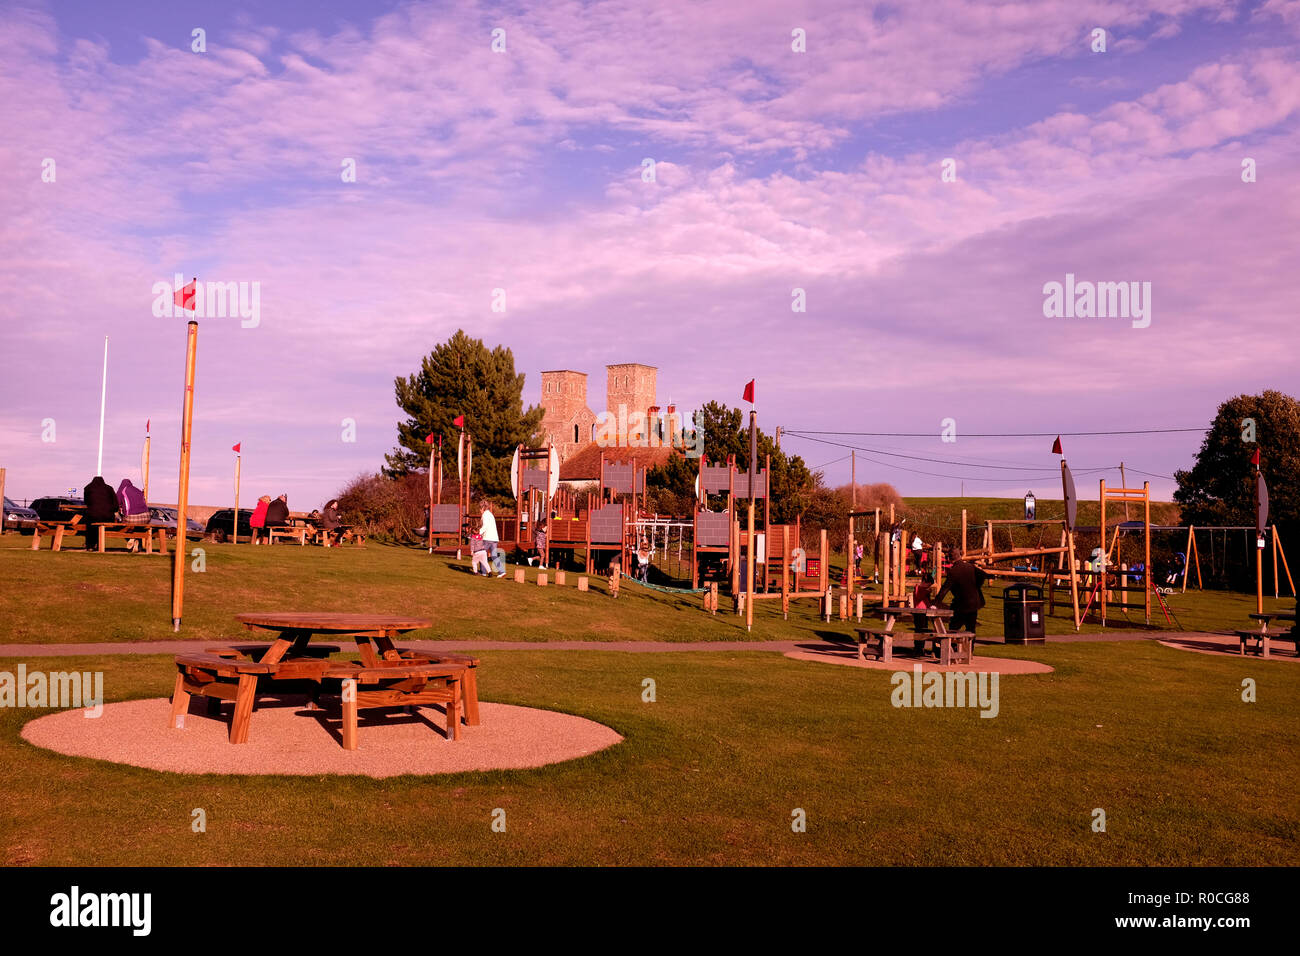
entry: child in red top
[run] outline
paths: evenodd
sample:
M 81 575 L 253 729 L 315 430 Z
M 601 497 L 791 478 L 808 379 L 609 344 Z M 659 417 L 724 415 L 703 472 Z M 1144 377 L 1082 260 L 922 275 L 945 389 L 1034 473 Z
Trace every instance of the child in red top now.
M 920 609 L 931 608 L 933 601 L 933 575 L 930 571 L 926 571 L 922 574 L 921 581 L 915 586 L 912 596 L 912 607 Z M 928 618 L 924 615 L 914 615 L 914 621 L 915 629 L 919 632 L 928 631 Z

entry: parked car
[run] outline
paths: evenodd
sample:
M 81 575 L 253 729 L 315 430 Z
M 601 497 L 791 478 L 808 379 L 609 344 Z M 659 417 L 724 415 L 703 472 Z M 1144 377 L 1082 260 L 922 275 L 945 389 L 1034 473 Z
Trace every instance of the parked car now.
M 84 515 L 85 507 L 83 498 L 71 496 L 45 496 L 32 502 L 31 509 L 37 513 L 41 521 L 66 521 L 79 514 Z
M 231 535 L 234 516 L 233 509 L 222 509 L 215 512 L 209 517 L 206 527 L 206 533 L 217 537 L 219 541 L 227 540 Z M 252 529 L 250 524 L 251 512 L 241 507 L 238 518 L 238 533 L 241 541 L 250 541 L 252 536 Z
M 19 506 L 6 497 L 3 499 L 4 519 L 4 530 L 33 531 L 39 518 L 38 513 L 30 508 Z
M 178 523 L 178 512 L 175 508 L 155 507 L 151 506 L 149 509 L 151 518 L 150 523 L 151 527 L 164 527 L 175 533 Z M 203 523 L 187 517 L 187 536 L 200 537 L 206 533 Z

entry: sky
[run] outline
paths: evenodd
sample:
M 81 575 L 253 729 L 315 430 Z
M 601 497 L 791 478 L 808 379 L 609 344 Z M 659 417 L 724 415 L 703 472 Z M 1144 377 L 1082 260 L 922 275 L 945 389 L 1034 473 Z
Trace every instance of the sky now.
M 744 383 L 755 379 L 759 423 L 835 485 L 849 481 L 851 445 L 859 483 L 890 482 L 904 495 L 1060 496 L 1056 433 L 1080 485 L 1150 480 L 1154 497 L 1167 499 L 1223 400 L 1271 388 L 1300 393 L 1300 55 L 1300 0 L 976 3 L 554 2 L 0 2 L 0 455 L 11 499 L 81 489 L 96 470 L 104 338 L 110 339 L 102 474 L 138 480 L 146 420 L 152 437 L 151 499 L 176 500 L 187 317 L 156 306 L 175 276 L 242 285 L 250 315 L 199 319 L 190 502 L 230 504 L 236 443 L 242 445 L 242 500 L 286 492 L 293 509 L 316 508 L 358 474 L 377 472 L 397 438 L 393 381 L 458 329 L 512 349 L 527 404 L 540 404 L 541 369 L 586 370 L 599 405 L 607 363 L 640 362 L 658 367 L 659 400 L 690 409 L 712 399 L 740 408 Z M 1050 284 L 1067 278 L 1150 288 L 1147 317 L 1061 315 L 1049 308 Z

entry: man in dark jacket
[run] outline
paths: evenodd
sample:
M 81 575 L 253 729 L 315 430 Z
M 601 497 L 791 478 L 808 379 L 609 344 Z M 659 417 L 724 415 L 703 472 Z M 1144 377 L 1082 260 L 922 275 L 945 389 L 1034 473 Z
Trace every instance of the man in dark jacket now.
M 265 523 L 265 528 L 280 527 L 288 526 L 289 511 L 287 504 L 287 495 L 283 494 L 269 504 L 266 512 Z
M 950 591 L 953 597 L 951 607 L 954 613 L 949 626 L 951 630 L 975 633 L 978 622 L 978 612 L 986 603 L 981 589 L 988 575 L 973 563 L 963 558 L 957 558 L 953 562 L 941 589 L 936 598 L 936 604 L 942 604 L 944 598 Z
M 84 488 L 86 551 L 94 551 L 98 550 L 98 525 L 117 522 L 118 499 L 112 488 L 106 482 L 102 476 L 97 476 Z

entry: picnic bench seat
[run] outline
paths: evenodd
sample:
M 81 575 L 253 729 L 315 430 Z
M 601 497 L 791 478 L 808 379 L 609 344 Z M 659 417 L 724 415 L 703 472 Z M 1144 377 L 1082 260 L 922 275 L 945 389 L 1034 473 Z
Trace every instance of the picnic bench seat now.
M 106 553 L 106 542 L 110 538 L 128 541 L 134 540 L 140 543 L 146 553 L 152 554 L 154 533 L 157 532 L 160 554 L 166 554 L 166 536 L 165 529 L 161 527 L 154 527 L 148 524 L 108 523 L 98 525 L 98 553 Z
M 267 535 L 270 543 L 274 544 L 277 539 L 289 538 L 295 540 L 302 546 L 306 546 L 308 534 L 314 530 L 306 526 L 276 526 L 263 529 Z
M 401 660 L 418 661 L 433 664 L 447 663 L 464 665 L 466 669 L 461 682 L 463 712 L 467 726 L 476 726 L 480 724 L 477 685 L 477 669 L 480 663 L 480 659 L 472 655 L 399 649 L 397 653 Z
M 323 678 L 342 682 L 341 694 L 343 723 L 342 733 L 344 750 L 357 750 L 357 724 L 359 710 L 441 704 L 445 710 L 447 739 L 460 740 L 460 703 L 463 697 L 462 681 L 468 668 L 462 664 L 434 664 L 416 660 L 408 661 L 383 661 L 377 666 L 368 666 L 358 661 L 332 665 L 324 670 Z
M 65 536 L 80 534 L 84 529 L 80 526 L 82 522 L 82 515 L 76 515 L 68 520 L 46 521 L 37 521 L 33 533 L 32 550 L 40 550 L 41 537 L 48 534 L 52 536 L 52 551 L 61 551 L 63 540 Z
M 1300 643 L 1294 630 L 1239 630 L 1234 632 L 1239 639 L 1239 652 L 1243 657 L 1247 653 L 1258 653 L 1264 658 L 1269 658 L 1271 654 L 1271 642 L 1281 639 L 1291 641 L 1296 648 L 1296 652 L 1300 656 Z
M 246 743 L 259 679 L 274 672 L 275 666 L 250 660 L 234 659 L 210 653 L 176 655 L 177 676 L 174 687 L 169 727 L 180 730 L 192 695 L 205 697 L 209 715 L 215 715 L 224 699 L 235 703 L 229 731 L 230 744 Z
M 893 649 L 896 640 L 910 641 L 914 644 L 933 645 L 940 665 L 971 663 L 974 634 L 970 632 L 955 631 L 942 634 L 935 631 L 927 631 L 912 633 L 898 633 L 883 629 L 871 628 L 857 628 L 858 660 L 865 660 L 864 651 L 869 652 L 878 660 L 887 662 L 893 660 Z

